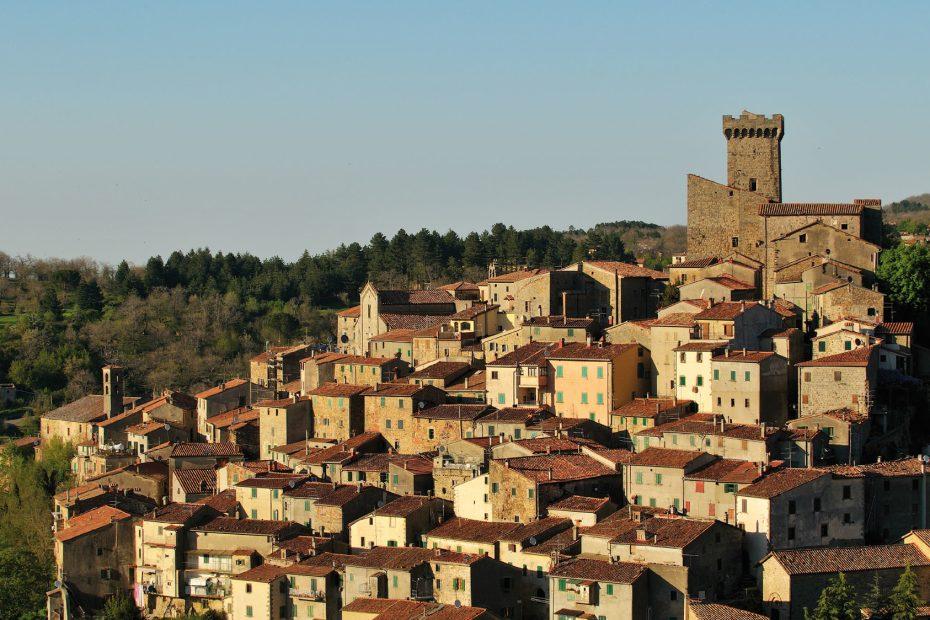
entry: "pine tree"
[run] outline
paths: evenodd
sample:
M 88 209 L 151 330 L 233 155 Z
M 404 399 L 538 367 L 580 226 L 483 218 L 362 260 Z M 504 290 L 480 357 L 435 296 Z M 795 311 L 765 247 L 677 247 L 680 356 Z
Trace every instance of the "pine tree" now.
M 821 593 L 817 606 L 812 614 L 805 608 L 805 620 L 861 620 L 861 610 L 856 600 L 854 588 L 845 580 L 845 576 L 842 572 L 829 581 Z
M 901 575 L 891 594 L 889 604 L 889 608 L 892 620 L 911 620 L 917 618 L 917 610 L 921 603 L 918 593 L 919 589 L 918 582 L 916 577 L 909 564 Z
M 889 609 L 889 599 L 883 588 L 878 574 L 876 572 L 871 585 L 863 601 L 863 607 L 868 608 L 870 613 L 870 620 L 883 620 L 888 617 Z

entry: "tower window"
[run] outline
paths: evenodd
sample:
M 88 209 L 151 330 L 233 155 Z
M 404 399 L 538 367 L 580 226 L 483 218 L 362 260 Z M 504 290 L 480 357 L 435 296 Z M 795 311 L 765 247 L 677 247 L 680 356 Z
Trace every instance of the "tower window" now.
M 739 238 L 737 237 L 732 237 L 731 242 L 731 246 L 735 248 L 740 246 L 739 245 Z
M 800 235 L 799 236 L 799 243 L 806 243 L 807 239 L 807 235 L 806 234 L 802 234 Z
M 752 191 L 756 191 L 757 185 L 756 179 L 754 178 L 750 178 L 749 183 L 749 190 Z

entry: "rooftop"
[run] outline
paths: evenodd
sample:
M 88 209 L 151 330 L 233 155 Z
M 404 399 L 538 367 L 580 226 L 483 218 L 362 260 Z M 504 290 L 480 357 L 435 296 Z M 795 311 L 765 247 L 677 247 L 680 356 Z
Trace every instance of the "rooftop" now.
M 647 570 L 646 565 L 626 562 L 616 562 L 578 557 L 560 563 L 551 569 L 550 576 L 614 583 L 631 584 L 637 581 Z
M 494 407 L 490 405 L 476 404 L 456 404 L 442 404 L 425 408 L 414 413 L 414 417 L 438 420 L 467 420 L 472 421 L 481 418 L 485 415 L 494 411 Z
M 183 490 L 187 494 L 213 494 L 216 489 L 216 482 L 217 478 L 215 470 L 211 468 L 198 469 L 175 469 L 174 476 Z
M 617 357 L 627 351 L 637 349 L 639 345 L 635 344 L 597 344 L 587 345 L 583 343 L 565 343 L 564 346 L 550 349 L 547 353 L 548 359 L 561 360 L 609 360 Z
M 242 456 L 242 450 L 240 446 L 236 444 L 228 442 L 208 443 L 199 443 L 185 442 L 174 445 L 170 455 L 173 458 L 206 457 L 219 457 Z
M 88 395 L 60 407 L 40 416 L 45 419 L 87 423 L 92 422 L 104 417 L 104 395 Z M 124 407 L 132 405 L 137 399 L 133 397 L 124 397 L 123 401 Z
M 593 513 L 596 512 L 610 502 L 609 498 L 601 498 L 572 495 L 551 504 L 547 507 L 547 511 L 563 511 Z
M 245 379 L 237 378 L 222 383 L 218 385 L 195 394 L 196 399 L 204 399 L 212 397 L 222 393 L 223 392 L 228 390 L 237 388 L 248 383 Z
M 589 456 L 582 454 L 562 454 L 554 455 L 538 455 L 503 459 L 503 465 L 538 483 L 562 482 L 617 475 L 615 470 L 606 466 Z
M 744 496 L 770 499 L 829 474 L 823 470 L 810 468 L 789 468 L 772 472 L 764 477 L 759 481 L 746 487 L 739 491 L 739 495 Z
M 774 557 L 784 568 L 790 575 L 882 570 L 887 569 L 899 569 L 908 566 L 930 566 L 930 560 L 912 545 L 902 544 L 847 547 L 822 547 L 774 551 L 766 559 Z
M 478 543 L 493 543 L 503 538 L 520 527 L 519 523 L 474 520 L 455 517 L 439 525 L 424 535 L 424 537 L 440 538 Z
M 842 352 L 837 354 L 826 356 L 813 360 L 798 363 L 797 366 L 802 367 L 813 367 L 817 366 L 838 367 L 864 367 L 868 366 L 876 349 L 880 345 L 870 345 Z
M 470 363 L 462 362 L 439 361 L 416 371 L 406 377 L 407 380 L 420 379 L 443 379 L 455 377 L 465 373 L 471 368 Z
M 56 532 L 54 537 L 61 542 L 66 542 L 104 527 L 116 522 L 131 518 L 132 515 L 117 508 L 108 505 L 104 505 L 72 518 L 67 522 L 67 527 Z
M 358 385 L 343 383 L 324 383 L 318 387 L 307 392 L 307 396 L 340 397 L 349 397 L 358 395 L 368 390 L 371 386 L 363 385 Z

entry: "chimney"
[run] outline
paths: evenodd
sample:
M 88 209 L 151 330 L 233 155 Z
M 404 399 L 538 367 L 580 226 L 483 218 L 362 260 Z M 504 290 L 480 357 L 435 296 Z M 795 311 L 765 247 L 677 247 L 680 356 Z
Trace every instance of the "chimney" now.
M 592 338 L 590 334 L 589 333 L 586 337 L 586 345 L 587 347 L 591 347 L 592 345 Z
M 113 365 L 109 365 L 102 368 L 103 378 L 103 410 L 106 417 L 109 418 L 121 413 L 123 409 L 123 396 L 124 392 L 123 385 L 123 367 Z
M 647 541 L 647 533 L 645 529 L 641 528 L 636 530 L 636 540 L 639 542 L 643 542 Z
M 552 481 L 553 471 L 551 467 L 550 467 L 548 470 L 548 480 Z
M 564 337 L 561 337 L 559 340 L 559 344 L 558 348 L 561 348 L 565 346 L 565 341 Z
M 766 425 L 763 421 L 760 426 L 761 426 L 761 438 L 765 440 L 766 432 Z

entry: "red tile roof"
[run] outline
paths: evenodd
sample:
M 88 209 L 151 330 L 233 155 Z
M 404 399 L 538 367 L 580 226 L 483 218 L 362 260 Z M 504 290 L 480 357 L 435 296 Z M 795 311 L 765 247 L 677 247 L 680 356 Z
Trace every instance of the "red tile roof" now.
M 454 299 L 448 291 L 440 289 L 426 289 L 424 290 L 378 290 L 378 300 L 381 305 L 421 305 L 454 304 Z
M 412 329 L 405 329 L 400 328 L 390 330 L 372 337 L 369 341 L 372 342 L 412 342 L 416 330 Z
M 811 216 L 834 215 L 860 215 L 864 209 L 862 205 L 846 203 L 773 203 L 760 205 L 759 214 L 764 217 L 779 216 Z
M 717 522 L 713 520 L 701 520 L 685 518 L 676 516 L 658 515 L 644 520 L 635 528 L 630 528 L 620 533 L 611 542 L 634 545 L 676 548 L 681 549 L 685 548 L 711 529 Z
M 513 283 L 528 278 L 543 274 L 548 273 L 549 269 L 530 269 L 532 270 L 515 271 L 490 278 L 486 281 L 489 283 Z
M 556 343 L 537 341 L 533 341 L 514 350 L 500 357 L 495 361 L 487 363 L 487 366 L 514 366 L 518 364 L 523 365 L 541 365 L 545 363 L 545 352 L 559 345 Z
M 749 301 L 730 301 L 716 303 L 704 310 L 694 315 L 695 320 L 732 320 L 741 315 L 747 310 L 757 305 L 759 302 Z
M 427 496 L 411 495 L 399 497 L 389 502 L 382 507 L 375 510 L 373 514 L 377 516 L 405 517 L 419 510 L 433 502 L 433 498 Z
M 903 544 L 848 547 L 821 547 L 775 551 L 765 558 L 775 558 L 790 575 L 884 570 L 891 569 L 902 569 L 908 566 L 930 566 L 930 560 L 913 545 Z
M 438 420 L 459 420 L 474 421 L 493 411 L 493 407 L 489 405 L 452 403 L 436 405 L 414 412 L 413 417 L 420 418 Z
M 609 271 L 623 277 L 642 277 L 654 279 L 668 279 L 668 274 L 643 267 L 635 264 L 617 261 L 584 261 L 587 263 L 604 270 Z
M 695 325 L 695 314 L 689 313 L 669 313 L 653 321 L 650 327 L 691 327 Z
M 213 494 L 216 489 L 216 472 L 212 469 L 179 469 L 174 471 L 174 477 L 186 494 L 202 494 L 206 493 Z
M 338 397 L 349 397 L 359 395 L 371 388 L 367 385 L 358 385 L 342 383 L 325 383 L 314 389 L 307 392 L 307 396 Z
M 583 343 L 567 343 L 563 346 L 556 348 L 549 349 L 546 353 L 547 359 L 558 360 L 609 360 L 618 357 L 627 351 L 636 349 L 640 346 L 636 344 L 605 344 L 607 345 L 594 344 L 589 346 Z
M 294 522 L 256 519 L 239 519 L 231 517 L 218 517 L 203 525 L 192 529 L 213 533 L 226 533 L 260 535 L 279 535 L 290 530 L 299 530 L 303 527 Z
M 552 510 L 560 511 L 583 512 L 596 512 L 610 502 L 609 498 L 601 498 L 573 495 L 548 505 L 547 510 L 551 512 Z
M 491 521 L 483 521 L 455 517 L 424 534 L 424 537 L 451 539 L 483 544 L 496 542 L 520 527 L 519 523 Z
M 703 268 L 714 264 L 718 262 L 717 257 L 708 257 L 688 260 L 677 263 L 673 263 L 669 265 L 669 269 L 701 268 Z
M 880 345 L 870 345 L 819 358 L 815 360 L 806 361 L 796 364 L 800 367 L 813 367 L 817 366 L 836 367 L 863 367 L 868 366 L 876 349 Z
M 449 317 L 441 315 L 405 314 L 385 313 L 379 313 L 379 319 L 384 322 L 389 331 L 393 331 L 401 329 L 410 330 L 420 330 L 436 326 L 440 323 L 444 322 Z
M 673 349 L 675 352 L 711 352 L 716 350 L 725 348 L 728 344 L 728 341 L 696 341 L 694 342 L 686 342 Z
M 186 442 L 176 444 L 173 448 L 170 456 L 173 458 L 184 457 L 218 457 L 241 456 L 243 451 L 240 446 L 236 444 L 228 442 L 210 443 L 192 443 Z
M 712 358 L 712 362 L 752 363 L 758 363 L 769 359 L 777 355 L 773 352 L 769 351 L 732 350 L 722 355 L 716 355 Z
M 888 333 L 894 335 L 912 335 L 914 328 L 914 323 L 910 322 L 882 322 L 878 327 L 881 332 Z
M 207 423 L 217 428 L 225 428 L 233 424 L 240 422 L 244 422 L 258 419 L 260 414 L 259 410 L 246 406 L 240 407 L 218 414 L 206 419 Z
M 628 464 L 635 466 L 662 467 L 677 468 L 684 468 L 704 456 L 703 452 L 698 451 L 682 450 L 665 448 L 651 447 L 643 451 L 635 454 Z
M 579 579 L 613 583 L 630 584 L 635 583 L 647 570 L 647 565 L 627 562 L 616 562 L 578 557 L 560 563 L 551 569 L 550 574 L 555 577 Z
M 739 491 L 740 496 L 756 497 L 770 499 L 829 474 L 825 470 L 809 468 L 789 468 L 770 473 L 761 480 Z
M 88 395 L 42 415 L 41 417 L 46 419 L 88 423 L 105 417 L 103 408 L 104 404 L 104 397 L 101 395 Z M 124 406 L 129 406 L 137 400 L 135 397 L 123 397 Z
M 408 380 L 428 378 L 437 379 L 453 378 L 463 374 L 471 368 L 470 364 L 463 362 L 439 361 L 422 368 L 405 377 Z
M 709 603 L 694 601 L 690 601 L 688 606 L 691 617 L 695 620 L 768 620 L 768 617 L 757 613 L 718 603 Z
M 740 460 L 720 458 L 687 474 L 685 478 L 691 480 L 701 480 L 722 483 L 752 484 L 762 477 L 756 464 Z
M 613 410 L 610 414 L 619 416 L 654 417 L 664 412 L 677 408 L 682 408 L 686 409 L 691 405 L 692 401 L 688 400 L 681 400 L 673 398 L 659 398 L 652 397 L 648 398 L 635 398 Z
M 108 505 L 104 505 L 72 518 L 67 523 L 67 527 L 56 532 L 55 537 L 59 542 L 66 542 L 104 527 L 116 522 L 131 518 L 132 515 L 117 508 Z
M 573 328 L 590 328 L 593 324 L 594 320 L 590 318 L 567 318 L 560 315 L 552 316 L 535 316 L 527 319 L 523 322 L 523 326 L 562 328 L 560 329 Z
M 589 456 L 582 454 L 566 454 L 550 455 L 546 454 L 503 459 L 503 465 L 527 478 L 543 484 L 551 482 L 555 483 L 617 475 L 616 471 Z
M 422 386 L 414 384 L 404 383 L 383 383 L 375 387 L 370 388 L 362 394 L 367 397 L 375 396 L 400 397 L 412 397 L 431 387 L 429 386 Z
M 245 379 L 237 378 L 225 382 L 217 386 L 205 390 L 194 395 L 198 399 L 205 399 L 220 394 L 225 391 L 239 387 L 247 383 Z

